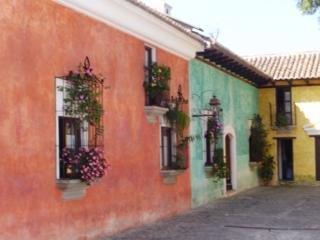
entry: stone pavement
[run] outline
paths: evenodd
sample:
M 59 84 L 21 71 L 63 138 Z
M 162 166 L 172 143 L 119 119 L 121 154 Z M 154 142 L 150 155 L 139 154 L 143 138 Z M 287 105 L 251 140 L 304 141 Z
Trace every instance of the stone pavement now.
M 262 187 L 250 190 L 228 198 L 221 199 L 202 207 L 193 210 L 187 213 L 146 226 L 130 230 L 115 236 L 104 239 L 107 240 L 188 240 L 276 240 L 320 240 L 320 187 L 292 186 L 284 186 L 280 187 Z

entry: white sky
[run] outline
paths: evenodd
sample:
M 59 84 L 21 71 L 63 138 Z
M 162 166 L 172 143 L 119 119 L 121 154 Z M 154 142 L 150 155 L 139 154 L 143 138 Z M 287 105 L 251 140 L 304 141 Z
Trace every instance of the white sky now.
M 296 6 L 296 0 L 165 0 L 173 7 L 172 16 L 204 29 L 206 33 L 211 33 L 216 37 L 218 32 L 217 40 L 225 46 L 236 53 L 242 55 L 247 55 L 275 53 L 281 53 L 320 50 L 320 25 L 319 14 L 312 16 L 305 16 L 300 13 Z M 147 2 L 156 0 L 144 0 Z

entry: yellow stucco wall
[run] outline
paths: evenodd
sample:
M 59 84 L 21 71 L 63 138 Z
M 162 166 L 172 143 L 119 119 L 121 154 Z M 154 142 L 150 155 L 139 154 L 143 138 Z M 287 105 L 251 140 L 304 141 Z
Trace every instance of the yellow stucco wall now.
M 275 88 L 260 89 L 259 95 L 260 105 L 260 112 L 269 134 L 269 140 L 272 144 L 270 152 L 274 157 L 276 164 L 275 174 L 273 182 L 275 185 L 278 181 L 278 170 L 277 147 L 277 140 L 273 138 L 282 137 L 296 137 L 293 141 L 293 153 L 294 175 L 294 181 L 299 182 L 315 182 L 315 147 L 314 138 L 309 136 L 304 130 L 304 126 L 311 123 L 316 118 L 320 119 L 320 115 L 316 115 L 320 111 L 319 107 L 320 103 L 320 86 L 305 86 L 301 87 L 292 87 L 292 89 L 293 117 L 296 118 L 296 126 L 289 130 L 275 130 L 271 127 L 270 120 L 270 102 L 272 106 L 273 119 L 274 118 L 275 108 Z

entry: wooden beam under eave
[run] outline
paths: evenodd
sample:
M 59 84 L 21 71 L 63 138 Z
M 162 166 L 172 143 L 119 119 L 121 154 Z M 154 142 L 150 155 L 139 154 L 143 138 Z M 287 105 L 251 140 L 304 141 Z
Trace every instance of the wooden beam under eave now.
M 309 79 L 304 79 L 304 80 L 308 86 L 309 84 L 310 86 L 310 82 Z
M 228 58 L 228 60 L 226 60 L 226 64 L 235 64 L 236 62 L 232 59 Z
M 286 80 L 286 81 L 291 88 L 292 84 L 291 80 Z

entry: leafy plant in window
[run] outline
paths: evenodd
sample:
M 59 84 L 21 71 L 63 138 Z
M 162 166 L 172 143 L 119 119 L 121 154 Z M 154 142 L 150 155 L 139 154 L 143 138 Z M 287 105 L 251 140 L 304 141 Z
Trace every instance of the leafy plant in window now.
M 104 79 L 101 75 L 94 74 L 87 56 L 84 63 L 80 63 L 77 71 L 70 71 L 68 75 L 64 77 L 68 84 L 59 88 L 59 90 L 65 92 L 64 101 L 64 112 L 69 116 L 79 119 L 79 126 L 85 131 L 89 131 L 94 137 L 94 141 L 86 144 L 94 147 L 81 147 L 77 149 L 73 149 L 64 147 L 60 155 L 60 161 L 66 171 L 67 177 L 73 179 L 75 178 L 80 179 L 90 185 L 94 181 L 104 176 L 105 172 L 109 167 L 103 155 L 103 150 L 98 147 L 98 136 L 103 135 L 103 127 L 102 122 L 103 114 L 102 95 Z
M 187 164 L 186 157 L 187 153 L 186 150 L 189 142 L 196 140 L 198 136 L 184 136 L 184 132 L 190 123 L 190 119 L 188 115 L 183 110 L 183 105 L 188 103 L 188 100 L 184 99 L 183 94 L 182 96 L 181 86 L 179 86 L 178 93 L 178 97 L 172 97 L 168 105 L 169 109 L 165 116 L 167 120 L 176 131 L 177 135 L 177 141 L 175 161 L 174 166 L 171 167 L 174 169 L 183 169 L 187 168 Z
M 160 65 L 156 63 L 155 63 L 151 65 L 151 69 L 145 69 L 150 72 L 151 76 L 149 80 L 149 81 L 144 82 L 144 88 L 149 99 L 149 105 L 164 106 L 166 106 L 166 94 L 169 90 L 169 81 L 171 77 L 171 72 L 170 68 L 164 65 Z
M 276 126 L 281 127 L 285 127 L 289 125 L 289 123 L 288 118 L 284 112 L 279 112 L 278 114 L 277 112 L 276 125 Z

